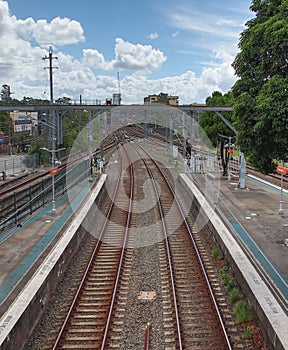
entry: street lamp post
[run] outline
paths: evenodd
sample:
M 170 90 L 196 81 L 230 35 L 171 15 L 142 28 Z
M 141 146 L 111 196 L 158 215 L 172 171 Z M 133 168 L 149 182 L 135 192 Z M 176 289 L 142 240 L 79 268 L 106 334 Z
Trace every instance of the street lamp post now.
M 55 153 L 65 149 L 66 148 L 62 148 L 55 150 L 54 146 L 55 142 L 52 142 L 52 149 L 50 150 L 44 147 L 41 148 L 41 150 L 43 150 L 47 151 L 51 153 L 51 169 L 50 173 L 52 177 L 52 216 L 54 216 L 56 215 L 55 196 L 55 172 L 56 168 L 55 167 Z
M 280 197 L 280 205 L 278 213 L 280 216 L 284 216 L 285 212 L 284 213 L 283 202 L 283 170 L 281 173 L 281 180 Z M 284 161 L 282 161 L 282 170 L 284 166 Z
M 232 142 L 232 138 L 234 137 L 229 136 L 228 139 L 228 144 L 227 142 L 224 146 L 225 150 L 225 156 L 227 167 L 228 182 L 231 182 L 231 171 L 230 160 L 232 153 L 233 155 L 235 145 Z M 218 134 L 220 135 L 218 136 L 226 137 L 226 136 Z

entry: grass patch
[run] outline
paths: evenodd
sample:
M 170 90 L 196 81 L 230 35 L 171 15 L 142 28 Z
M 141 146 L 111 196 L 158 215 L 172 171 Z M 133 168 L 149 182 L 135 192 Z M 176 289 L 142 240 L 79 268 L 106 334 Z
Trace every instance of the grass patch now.
M 224 285 L 228 291 L 228 292 L 235 288 L 236 286 L 235 282 L 234 281 L 231 277 L 228 272 L 228 270 L 226 266 L 224 266 L 224 267 L 220 269 L 221 277 L 222 277 L 222 281 Z
M 223 258 L 223 256 L 222 256 L 217 248 L 213 248 L 211 254 L 212 258 L 220 260 L 224 259 Z
M 243 323 L 250 322 L 254 320 L 254 318 L 253 314 L 249 308 L 248 304 L 245 301 L 241 300 L 235 304 L 234 311 L 235 316 L 238 323 Z
M 239 289 L 235 286 L 230 290 L 228 291 L 230 292 L 228 292 L 230 300 L 234 303 L 235 303 L 241 300 L 242 295 Z
M 223 279 L 225 277 L 226 278 L 228 273 L 228 269 L 225 265 L 224 267 L 220 269 L 220 273 Z
M 248 326 L 244 332 L 242 333 L 241 334 L 242 339 L 249 340 L 251 340 L 252 339 L 254 335 L 253 328 L 249 326 Z
M 238 324 L 242 324 L 243 331 L 240 335 L 242 339 L 252 344 L 254 342 L 254 338 L 257 337 L 257 330 L 255 334 L 255 327 L 252 325 L 255 319 L 255 315 L 249 305 L 245 300 L 241 291 L 237 283 L 231 275 L 227 266 L 226 267 L 221 261 L 220 265 L 220 259 L 224 259 L 216 247 L 212 248 L 211 246 L 211 254 L 212 258 L 217 259 L 216 263 L 219 263 L 219 272 L 221 276 L 222 282 L 227 291 L 228 296 L 233 305 L 233 311 L 235 319 Z

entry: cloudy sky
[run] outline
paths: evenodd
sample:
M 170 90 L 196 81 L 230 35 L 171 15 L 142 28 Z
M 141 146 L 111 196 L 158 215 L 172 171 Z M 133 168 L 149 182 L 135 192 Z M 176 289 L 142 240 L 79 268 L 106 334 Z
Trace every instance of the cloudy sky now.
M 246 22 L 254 16 L 249 9 L 251 0 L 177 0 L 147 0 L 143 1 L 129 0 L 116 1 L 84 0 L 80 1 L 56 0 L 43 1 L 35 0 L 0 0 L 0 86 L 5 84 L 10 85 L 13 97 L 21 100 L 24 96 L 50 100 L 49 60 L 42 59 L 49 56 L 49 48 L 53 47 L 53 73 L 54 99 L 65 96 L 79 102 L 80 94 L 84 102 L 93 103 L 97 100 L 102 101 L 121 91 L 123 104 L 142 103 L 145 96 L 161 92 L 179 96 L 179 104 L 202 103 L 214 91 L 228 92 L 236 80 L 231 64 L 238 50 L 239 34 L 244 30 Z

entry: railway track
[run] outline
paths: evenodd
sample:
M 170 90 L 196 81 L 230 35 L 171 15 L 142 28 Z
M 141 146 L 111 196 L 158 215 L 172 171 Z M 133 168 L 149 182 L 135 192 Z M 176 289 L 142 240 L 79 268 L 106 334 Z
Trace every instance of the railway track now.
M 153 348 L 178 349 L 232 349 L 203 262 L 192 233 L 164 173 L 157 165 L 142 149 L 128 145 L 120 150 L 122 162 L 116 188 L 109 204 L 105 206 L 106 216 L 88 265 L 74 299 L 54 343 L 53 349 L 127 349 Z M 140 209 L 146 194 L 153 205 L 146 210 Z
M 16 225 L 20 227 L 25 220 L 37 210 L 62 195 L 68 190 L 76 184 L 78 180 L 85 178 L 91 174 L 91 165 L 89 157 L 85 155 L 72 155 L 68 164 L 66 159 L 58 168 L 53 180 L 50 173 L 50 168 L 40 172 L 28 173 L 18 177 L 14 181 L 10 181 L 2 185 L 0 189 L 0 231 L 2 232 L 6 229 Z M 116 145 L 111 142 L 106 148 L 111 148 Z
M 180 349 L 192 349 L 196 348 L 215 349 L 231 349 L 231 345 L 221 317 L 219 309 L 211 287 L 207 273 L 192 232 L 179 202 L 176 197 L 173 189 L 164 173 L 157 164 L 150 157 L 145 163 L 151 177 L 157 179 L 157 184 L 160 188 L 158 200 L 164 238 L 161 243 L 166 248 L 162 247 L 162 255 L 163 265 L 162 270 L 167 269 L 167 260 L 169 269 L 168 279 L 166 274 L 162 283 L 162 290 L 165 291 L 171 290 L 175 313 L 175 320 L 177 332 L 177 343 L 175 348 Z M 203 313 L 205 313 L 205 319 L 203 319 Z
M 0 192 L 0 196 L 3 197 L 19 189 L 30 185 L 34 182 L 40 181 L 42 178 L 49 175 L 49 170 L 46 171 L 42 173 L 33 172 L 31 173 L 26 173 L 12 179 L 13 180 L 6 181 L 1 183 Z
M 193 223 L 189 219 L 190 228 L 174 196 L 173 189 L 169 186 L 164 174 L 142 149 L 128 143 L 125 152 L 122 148 L 118 151 L 119 179 L 112 173 L 112 178 L 122 189 L 116 190 L 111 202 L 106 208 L 106 220 L 101 232 L 93 235 L 98 237 L 94 251 L 84 275 L 90 278 L 86 281 L 82 281 L 71 304 L 72 308 L 67 315 L 59 315 L 60 324 L 55 324 L 55 330 L 51 335 L 48 349 L 58 349 L 66 348 L 103 349 L 117 348 L 127 350 L 139 348 L 150 349 L 164 346 L 168 349 L 233 349 L 238 349 L 237 344 L 241 342 L 227 308 L 220 285 L 202 244 L 202 239 L 193 229 Z M 154 207 L 145 213 L 138 214 L 137 205 L 148 194 L 142 189 L 148 181 L 151 185 L 148 191 Z M 143 229 L 139 238 L 138 228 L 147 226 L 147 221 L 156 223 L 153 232 Z M 144 255 L 139 247 L 139 239 L 146 246 Z M 92 225 L 97 226 L 99 222 L 95 221 Z
M 108 330 L 110 327 L 116 294 L 121 273 L 125 261 L 125 268 L 129 270 L 129 253 L 126 252 L 126 248 L 131 217 L 131 209 L 133 194 L 133 167 L 130 163 L 129 168 L 129 183 L 126 188 L 129 194 L 129 198 L 127 201 L 125 192 L 120 192 L 120 178 L 118 178 L 116 188 L 113 196 L 110 202 L 105 221 L 80 285 L 55 342 L 53 349 L 70 348 L 81 347 L 83 349 L 105 349 L 107 340 Z M 123 230 L 118 230 L 120 226 Z
M 0 181 L 0 197 L 3 197 L 13 192 L 31 185 L 31 184 L 36 183 L 40 181 L 45 177 L 50 177 L 50 166 L 48 165 L 39 172 L 37 170 L 29 172 L 27 172 L 4 181 Z M 62 162 L 62 164 L 57 167 L 59 170 L 63 169 L 65 170 L 67 166 L 67 160 L 69 160 L 69 166 L 72 166 L 78 162 L 84 158 L 82 157 L 88 156 L 88 153 L 84 155 L 82 153 L 80 156 L 77 154 L 70 154 L 69 158 L 65 157 Z M 101 146 L 102 152 L 108 152 L 115 147 L 115 135 L 113 134 L 103 142 Z M 100 156 L 100 149 L 96 149 L 94 152 L 95 156 Z

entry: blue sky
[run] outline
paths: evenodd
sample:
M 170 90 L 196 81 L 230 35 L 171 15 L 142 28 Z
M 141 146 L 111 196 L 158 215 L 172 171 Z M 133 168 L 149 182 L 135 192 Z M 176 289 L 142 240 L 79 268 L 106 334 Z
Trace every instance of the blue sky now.
M 25 96 L 49 99 L 49 83 L 48 70 L 44 69 L 49 61 L 41 59 L 48 55 L 49 46 L 53 46 L 53 54 L 59 58 L 52 61 L 56 68 L 53 72 L 55 99 L 66 96 L 76 101 L 80 95 L 88 102 L 98 100 L 102 101 L 118 92 L 118 72 L 123 104 L 143 103 L 143 98 L 148 95 L 161 92 L 179 96 L 180 104 L 187 104 L 196 102 L 203 103 L 207 97 L 217 90 L 224 93 L 230 89 L 236 80 L 231 64 L 238 50 L 239 34 L 244 30 L 246 22 L 254 16 L 249 9 L 251 0 L 221 0 L 188 0 L 170 1 L 156 0 L 134 1 L 130 0 L 112 1 L 85 0 L 81 1 L 55 0 L 44 1 L 34 0 L 0 0 L 0 59 L 1 85 L 10 84 L 13 97 L 21 99 Z

